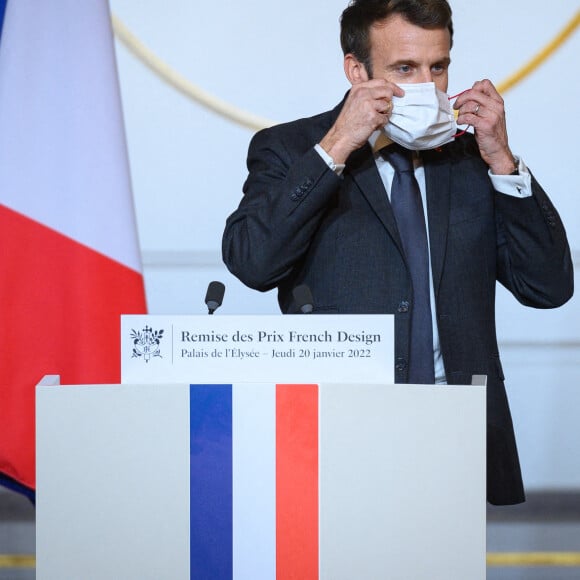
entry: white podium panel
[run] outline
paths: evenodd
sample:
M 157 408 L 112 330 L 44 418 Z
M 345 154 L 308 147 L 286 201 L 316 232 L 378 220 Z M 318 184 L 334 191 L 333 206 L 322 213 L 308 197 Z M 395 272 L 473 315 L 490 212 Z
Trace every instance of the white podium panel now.
M 376 388 L 366 385 L 358 386 L 355 393 L 349 385 L 325 385 L 320 393 L 321 403 L 320 462 L 320 508 L 321 522 L 320 529 L 321 577 L 329 580 L 358 578 L 400 580 L 460 580 L 485 579 L 485 414 L 485 390 L 480 387 L 437 387 L 398 385 Z
M 37 580 L 183 579 L 290 580 L 350 580 L 357 578 L 400 580 L 483 580 L 485 576 L 485 387 L 456 387 L 322 383 L 317 385 L 240 384 L 228 385 L 183 385 L 38 386 L 37 394 Z
M 131 387 L 122 385 L 39 387 L 37 391 L 36 444 L 37 462 L 36 555 L 37 579 L 65 580 L 189 578 L 189 563 L 186 555 L 189 549 L 189 396 L 187 388 Z

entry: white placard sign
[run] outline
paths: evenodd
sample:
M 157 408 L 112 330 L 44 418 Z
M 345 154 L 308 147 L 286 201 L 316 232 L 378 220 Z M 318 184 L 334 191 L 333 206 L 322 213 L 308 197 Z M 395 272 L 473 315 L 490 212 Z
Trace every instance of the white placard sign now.
M 392 384 L 394 380 L 394 320 L 392 315 L 328 315 L 182 316 L 126 315 L 121 317 L 121 379 L 122 383 L 185 382 L 197 383 L 262 382 L 292 383 L 351 382 Z

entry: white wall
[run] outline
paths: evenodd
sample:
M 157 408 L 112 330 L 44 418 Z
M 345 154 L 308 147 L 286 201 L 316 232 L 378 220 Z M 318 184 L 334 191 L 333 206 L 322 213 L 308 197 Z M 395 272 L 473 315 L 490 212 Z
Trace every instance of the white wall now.
M 220 313 L 277 313 L 275 295 L 251 292 L 230 276 L 221 262 L 220 245 L 225 218 L 237 206 L 246 174 L 245 159 L 250 132 L 202 108 L 159 80 L 118 43 L 117 51 L 150 313 L 205 313 L 203 298 L 209 280 L 220 279 L 229 287 Z M 110 0 L 112 11 L 158 56 L 198 86 L 241 108 L 278 122 L 316 113 L 334 106 L 347 90 L 338 38 L 338 18 L 347 0 L 312 0 L 203 3 L 184 0 Z M 576 418 L 580 404 L 580 297 L 556 312 L 526 309 L 501 290 L 498 300 L 498 329 L 526 483 L 533 488 L 580 488 L 580 421 Z M 505 95 L 512 149 L 523 157 L 556 203 L 565 223 L 574 252 L 576 269 L 580 269 L 580 220 L 577 140 L 578 126 L 580 33 L 575 35 L 536 72 Z M 457 93 L 484 76 L 499 84 L 547 44 L 574 15 L 573 2 L 553 2 L 548 10 L 540 0 L 487 0 L 484 11 L 480 4 L 456 0 L 452 2 L 456 31 L 449 93 Z

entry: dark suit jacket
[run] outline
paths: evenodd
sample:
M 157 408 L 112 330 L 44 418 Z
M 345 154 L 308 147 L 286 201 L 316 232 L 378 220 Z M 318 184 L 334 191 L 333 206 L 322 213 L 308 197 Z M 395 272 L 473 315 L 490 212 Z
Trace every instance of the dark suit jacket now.
M 331 128 L 340 110 L 341 104 L 332 111 L 262 131 L 254 136 L 248 154 L 249 174 L 239 208 L 228 218 L 223 239 L 223 258 L 230 271 L 249 287 L 264 291 L 277 286 L 280 308 L 285 313 L 292 310 L 292 289 L 303 282 L 311 288 L 317 313 L 395 313 L 395 382 L 406 382 L 409 345 L 409 305 L 412 301 L 412 288 L 393 214 L 369 145 L 351 154 L 341 178 L 329 169 L 313 147 Z M 495 319 L 495 295 L 496 279 L 509 289 L 521 303 L 540 308 L 557 307 L 569 299 L 573 291 L 573 271 L 565 232 L 555 207 L 534 179 L 532 198 L 518 199 L 494 191 L 472 135 L 466 134 L 447 146 L 424 154 L 431 254 L 440 341 L 448 384 L 470 384 L 473 373 L 488 376 L 488 501 L 499 505 L 524 501 L 520 468 L 496 338 Z

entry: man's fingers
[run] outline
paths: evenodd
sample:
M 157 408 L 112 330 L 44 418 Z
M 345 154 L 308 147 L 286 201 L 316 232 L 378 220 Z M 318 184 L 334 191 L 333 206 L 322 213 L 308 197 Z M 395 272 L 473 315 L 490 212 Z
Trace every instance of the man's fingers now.
M 476 81 L 471 89 L 467 90 L 460 94 L 454 104 L 454 109 L 459 110 L 463 114 L 470 113 L 474 113 L 478 104 L 480 105 L 480 110 L 476 113 L 480 114 L 481 107 L 485 107 L 488 111 L 492 110 L 501 114 L 504 109 L 504 101 L 500 94 L 496 90 L 494 85 L 487 79 L 480 81 Z
M 352 90 L 359 90 L 361 91 L 370 90 L 372 97 L 377 99 L 386 98 L 390 99 L 394 96 L 400 97 L 404 96 L 405 92 L 403 88 L 395 84 L 384 79 L 372 79 L 352 86 Z
M 503 103 L 503 99 L 493 84 L 489 79 L 485 79 L 474 83 L 473 89 L 481 92 L 487 96 L 498 102 Z

